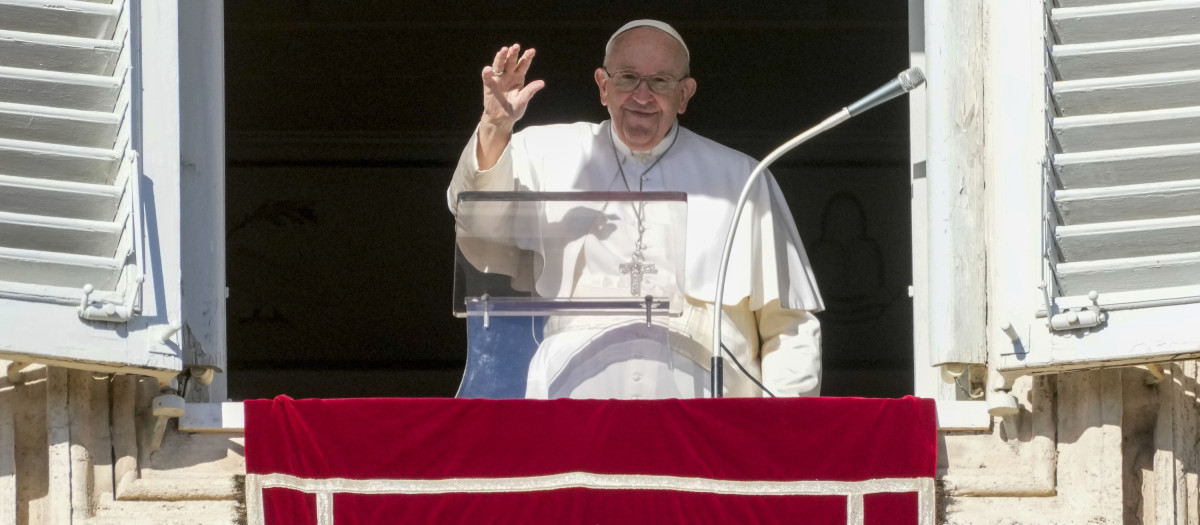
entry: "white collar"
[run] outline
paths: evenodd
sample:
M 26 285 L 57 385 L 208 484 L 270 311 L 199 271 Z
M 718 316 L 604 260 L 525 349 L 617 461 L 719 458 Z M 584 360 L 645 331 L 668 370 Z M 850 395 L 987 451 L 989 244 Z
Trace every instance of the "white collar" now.
M 654 147 L 648 151 L 637 151 L 633 150 L 628 146 L 618 137 L 610 119 L 608 123 L 611 138 L 618 152 L 626 158 L 632 158 L 644 163 L 655 159 L 661 155 L 671 146 L 678 132 L 678 122 L 674 123 L 666 136 Z

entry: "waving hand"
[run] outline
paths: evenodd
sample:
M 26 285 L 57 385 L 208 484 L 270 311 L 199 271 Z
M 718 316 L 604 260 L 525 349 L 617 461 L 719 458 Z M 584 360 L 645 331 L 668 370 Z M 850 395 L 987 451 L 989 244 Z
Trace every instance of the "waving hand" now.
M 530 100 L 534 94 L 545 86 L 544 80 L 536 80 L 526 84 L 525 78 L 536 51 L 528 48 L 522 55 L 519 43 L 500 49 L 495 56 L 492 64 L 483 68 L 482 75 L 484 98 L 484 113 L 481 122 L 495 126 L 501 130 L 511 130 L 516 121 L 523 116 Z

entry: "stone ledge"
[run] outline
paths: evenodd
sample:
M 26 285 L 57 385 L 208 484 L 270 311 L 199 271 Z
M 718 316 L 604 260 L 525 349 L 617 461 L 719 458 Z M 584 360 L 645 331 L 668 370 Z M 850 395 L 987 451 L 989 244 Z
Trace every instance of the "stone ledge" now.
M 184 414 L 179 418 L 179 431 L 193 433 L 244 433 L 244 417 L 243 404 L 239 402 L 225 402 L 221 403 L 187 403 Z

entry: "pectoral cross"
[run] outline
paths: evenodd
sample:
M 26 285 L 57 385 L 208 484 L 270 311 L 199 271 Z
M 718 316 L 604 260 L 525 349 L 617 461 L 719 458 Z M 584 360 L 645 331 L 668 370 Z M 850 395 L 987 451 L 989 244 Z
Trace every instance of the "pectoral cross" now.
M 644 274 L 656 274 L 657 270 L 654 263 L 645 263 L 644 260 L 635 255 L 629 263 L 623 263 L 619 265 L 619 270 L 621 274 L 630 274 L 630 288 L 631 296 L 640 296 L 642 280 Z

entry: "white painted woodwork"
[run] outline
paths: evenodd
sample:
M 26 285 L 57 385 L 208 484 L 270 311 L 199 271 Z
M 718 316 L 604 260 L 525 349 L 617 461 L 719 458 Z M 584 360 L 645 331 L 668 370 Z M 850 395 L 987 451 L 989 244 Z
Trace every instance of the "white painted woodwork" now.
M 121 42 L 107 39 L 82 38 L 56 35 L 0 30 L 0 66 L 15 68 L 35 69 L 68 73 L 76 73 L 96 75 L 111 75 L 121 51 Z
M 1054 231 L 1064 262 L 1156 255 L 1185 252 L 1200 252 L 1200 214 L 1184 217 L 1098 223 L 1060 226 Z
M 1006 332 L 1014 332 L 1031 305 L 1029 297 L 1024 284 L 1041 276 L 1042 268 L 1039 256 L 1041 245 L 1039 235 L 1029 235 L 1030 231 L 1040 231 L 1041 202 L 1025 200 L 1024 195 L 1037 194 L 1041 186 L 1037 178 L 1013 175 L 1040 173 L 1044 168 L 1045 147 L 1048 141 L 1045 72 L 1029 65 L 1045 63 L 1044 6 L 1034 2 L 1021 2 L 998 8 L 994 2 L 987 5 L 989 53 L 983 59 L 985 75 L 983 117 L 987 122 L 985 136 L 986 170 L 984 174 L 986 220 L 975 229 L 988 244 L 986 317 L 988 321 L 985 331 L 990 354 L 1012 344 Z M 1010 394 L 993 390 L 998 378 L 993 365 L 995 358 L 989 354 L 984 399 L 991 410 L 1019 401 Z M 1039 494 L 1053 490 L 1053 483 L 1046 483 L 1045 468 L 1034 465 L 1024 487 L 995 487 L 999 491 L 1015 495 L 1022 493 Z M 1007 429 L 1012 425 L 1011 416 L 995 422 Z M 959 111 L 976 111 L 965 107 Z
M 6 282 L 0 283 L 0 299 L 8 303 L 14 303 L 18 301 L 28 301 L 61 305 L 78 308 L 82 295 L 82 290 L 77 287 L 60 287 L 28 283 Z M 116 291 L 99 289 L 94 291 L 90 297 L 95 301 L 117 304 L 123 304 L 127 291 L 123 289 Z M 26 362 L 33 362 L 27 358 Z
M 987 410 L 987 403 L 983 401 L 966 401 L 950 400 L 944 401 L 938 400 L 937 405 L 937 425 L 940 430 L 955 430 L 972 431 L 987 430 L 991 425 L 992 419 Z M 930 369 L 937 371 L 936 367 Z
M 1109 259 L 1057 264 L 1056 271 L 1060 286 L 1066 295 L 1083 295 L 1093 290 L 1110 292 L 1133 291 L 1149 288 L 1200 285 L 1200 252 L 1193 252 L 1117 259 Z
M 92 75 L 73 73 L 63 73 L 31 69 L 0 67 L 0 101 L 20 104 L 35 105 L 90 111 L 112 111 L 123 83 L 123 78 L 100 75 Z
M 1079 7 L 1114 4 L 1120 4 L 1132 2 L 1137 2 L 1150 1 L 1152 0 L 1055 0 L 1056 4 L 1061 7 Z
M 1058 81 L 1053 84 L 1054 100 L 1063 117 L 1123 111 L 1137 111 L 1195 106 L 1200 106 L 1200 69 L 1118 77 L 1108 77 Z
M 109 184 L 113 182 L 115 173 L 121 159 L 121 153 L 110 149 L 90 148 L 33 142 L 19 141 L 0 138 L 0 174 L 74 182 L 84 182 L 102 184 Z
M 929 318 L 929 259 L 927 250 L 930 231 L 928 219 L 928 199 L 926 169 L 927 151 L 926 144 L 927 96 L 928 86 L 924 84 L 910 93 L 907 99 L 909 105 L 912 200 L 911 204 L 912 222 L 912 258 L 913 279 L 911 289 L 914 316 L 913 351 L 914 395 L 937 400 L 937 424 L 940 429 L 980 430 L 990 428 L 991 420 L 986 411 L 986 404 L 980 401 L 959 401 L 955 386 L 942 381 L 939 368 L 931 365 Z M 924 16 L 922 1 L 909 0 L 909 29 L 910 65 L 929 72 L 924 50 L 925 46 Z
M 128 100 L 129 47 L 129 35 L 125 3 L 108 4 L 68 1 L 54 4 L 15 0 L 0 0 L 0 119 L 0 236 L 0 292 L 5 297 L 20 297 L 32 285 L 36 291 L 30 298 L 65 304 L 70 296 L 78 304 L 83 284 L 93 284 L 105 298 L 123 280 L 127 253 L 134 242 L 127 230 L 132 195 L 127 189 L 134 163 L 128 149 L 129 128 L 121 124 L 133 121 Z
M 986 211 L 986 219 L 974 229 L 987 243 L 987 299 L 983 305 L 988 322 L 984 331 L 989 350 L 987 390 L 984 397 L 989 405 L 1001 406 L 1010 394 L 996 391 L 998 378 L 994 367 L 995 353 L 1014 346 L 1007 332 L 1024 335 L 1026 321 L 1036 306 L 1033 283 L 1042 280 L 1041 233 L 1042 201 L 1026 197 L 1041 194 L 1046 147 L 1053 139 L 1049 136 L 1046 73 L 1043 67 L 1047 47 L 1044 37 L 1045 12 L 1040 2 L 1022 2 L 1000 5 L 990 1 L 986 5 L 988 54 L 975 60 L 982 60 L 984 75 L 982 117 L 986 122 L 984 136 L 986 167 L 983 177 L 986 188 L 981 205 Z M 1023 481 L 979 480 L 974 490 L 1011 495 L 1042 494 L 1053 490 L 1052 470 L 1038 460 L 1018 471 Z M 981 111 L 969 106 L 959 106 L 958 111 L 968 113 Z M 1011 417 L 1003 419 L 1002 427 L 1010 428 L 1013 423 Z M 955 275 L 946 275 L 946 279 L 953 281 Z
M 85 323 L 80 321 L 75 307 L 37 301 L 29 301 L 14 309 L 0 304 L 5 337 L 0 338 L 0 359 L 34 361 L 55 366 L 104 372 L 131 373 L 153 377 L 162 382 L 167 382 L 177 374 L 182 365 L 178 356 L 170 347 L 154 345 L 145 339 L 145 329 L 131 330 L 115 323 Z
M 1200 144 L 1200 106 L 1184 108 L 1065 117 L 1054 119 L 1054 132 L 1064 153 L 1152 146 L 1195 143 Z
M 21 177 L 0 176 L 0 189 L 13 189 L 0 198 L 0 237 L 0 266 L 12 273 L 1 272 L 0 289 L 9 288 L 4 282 L 20 282 L 52 286 L 81 287 L 88 283 L 102 290 L 111 290 L 118 282 L 125 264 L 125 257 L 133 241 L 127 228 L 130 203 L 125 203 L 124 212 L 120 212 L 122 196 L 130 196 L 122 187 Z M 125 172 L 103 178 L 124 184 L 134 164 L 125 162 Z M 47 150 L 62 150 L 64 146 L 50 146 Z M 74 210 L 59 211 L 78 205 Z M 0 145 L 0 159 L 5 151 Z M 89 175 L 104 175 L 107 170 L 102 172 Z M 80 293 L 70 294 L 78 298 Z
M 179 2 L 179 31 L 180 111 L 187 119 L 180 131 L 180 191 L 183 196 L 180 212 L 183 227 L 181 269 L 185 278 L 182 283 L 184 336 L 183 357 L 187 365 L 204 367 L 218 371 L 211 384 L 207 385 L 204 400 L 226 401 L 226 322 L 225 239 L 225 131 L 224 8 L 222 2 Z
M 1200 302 L 1200 286 L 1186 286 L 1151 288 L 1125 292 L 1108 292 L 1100 295 L 1095 302 L 1106 311 L 1141 308 L 1151 308 Z M 1092 305 L 1094 303 L 1085 295 L 1056 298 L 1055 302 L 1059 308 L 1078 308 Z M 1037 314 L 1039 319 L 1043 319 L 1046 312 L 1039 310 Z
M 1116 150 L 1107 150 L 1079 153 L 1060 153 L 1054 155 L 1053 161 L 1059 182 L 1067 189 L 1100 187 L 1144 183 L 1191 180 L 1197 177 L 1197 168 L 1200 164 L 1200 143 L 1182 145 L 1154 146 Z
M 0 212 L 0 238 L 4 238 L 6 246 L 12 248 L 105 257 L 113 257 L 121 233 L 125 225 L 108 221 L 95 221 L 36 215 L 29 215 Z
M 981 55 L 987 52 L 982 2 L 978 0 L 928 0 L 925 6 L 926 64 L 929 78 L 938 80 L 927 85 L 927 110 L 926 144 L 939 145 L 929 150 L 926 162 L 928 248 L 929 304 L 937 306 L 928 310 L 930 366 L 951 363 L 984 363 L 986 359 L 985 327 L 987 313 L 977 306 L 986 301 L 985 242 L 977 229 L 983 222 L 985 120 L 982 114 L 984 83 Z M 933 279 L 934 275 L 955 277 L 951 279 Z
M 1061 42 L 1078 43 L 1183 35 L 1196 33 L 1200 20 L 1200 0 L 1156 0 L 1081 7 L 1068 7 L 1053 9 L 1050 19 L 1054 30 Z
M 68 36 L 103 39 L 111 38 L 117 25 L 117 19 L 120 14 L 121 5 L 71 0 L 56 0 L 52 2 L 40 0 L 0 0 L 0 29 Z
M 27 214 L 96 221 L 111 221 L 115 216 L 122 193 L 122 188 L 110 185 L 67 182 L 0 175 L 0 211 L 21 214 Z
M 98 289 L 111 290 L 117 285 L 123 263 L 115 258 L 72 254 L 55 253 L 0 247 L 0 274 L 8 280 L 31 284 L 73 288 L 81 290 L 84 285 L 91 284 Z M 74 295 L 82 297 L 81 291 Z
M 1079 44 L 1053 45 L 1052 56 L 1056 71 L 1062 80 L 1076 80 L 1090 78 L 1149 74 L 1196 69 L 1200 69 L 1200 36 L 1193 34 L 1188 35 L 1130 40 L 1107 41 Z
M 1052 5 L 1048 15 L 1055 41 L 1048 47 L 1053 76 L 1049 88 L 1056 112 L 1049 121 L 1053 134 L 1052 226 L 1056 247 L 1049 262 L 1057 285 L 1056 296 L 1082 295 L 1094 290 L 1101 294 L 1200 285 L 1200 266 L 1196 266 L 1200 245 L 1200 0 L 1156 0 L 1093 5 Z
M 180 191 L 182 168 L 180 134 L 186 120 L 181 111 L 179 47 L 179 0 L 170 0 L 159 2 L 138 2 L 140 17 L 137 23 L 142 45 L 140 46 L 141 128 L 136 140 L 143 155 L 141 159 L 143 176 L 152 184 L 153 194 L 145 194 L 145 209 L 153 208 L 157 210 L 151 221 L 156 236 L 145 235 L 138 239 L 138 253 L 153 254 L 155 263 L 145 267 L 147 283 L 143 288 L 142 311 L 138 319 L 151 333 L 158 327 L 181 326 L 184 320 L 182 314 L 182 225 L 180 214 L 183 197 Z M 182 369 L 182 334 L 176 332 L 168 341 L 160 342 L 149 336 L 150 352 L 169 352 L 177 366 Z
M 1193 326 L 1200 313 L 1200 17 L 1200 0 L 1149 0 L 1137 2 L 1112 2 L 1089 0 L 1046 0 L 1045 11 L 1027 25 L 1035 30 L 1048 26 L 1039 56 L 1020 58 L 1032 72 L 1042 75 L 1043 96 L 1027 101 L 1013 101 L 1007 93 L 1023 85 L 1009 79 L 1020 72 L 988 70 L 999 79 L 993 89 L 997 123 L 987 135 L 990 142 L 1012 141 L 1012 146 L 998 148 L 1001 156 L 1017 157 L 1041 151 L 1042 165 L 1012 162 L 996 167 L 987 188 L 1003 194 L 988 203 L 1004 207 L 991 224 L 1001 232 L 988 246 L 997 246 L 988 263 L 998 294 L 989 294 L 989 316 L 1012 324 L 1007 333 L 994 329 L 992 364 L 1010 381 L 1015 375 L 1186 359 L 1200 355 L 1200 339 Z M 1096 307 L 1087 295 L 1096 291 L 1098 308 L 1108 316 L 1100 325 L 1057 332 L 1050 329 L 1040 282 L 1048 283 L 1051 314 L 1061 321 L 1073 310 Z M 1020 107 L 1044 107 L 1045 143 L 1020 143 L 1021 136 L 1038 138 L 1038 131 L 1004 125 Z M 1027 242 L 1041 243 L 1037 255 L 1018 259 L 1009 254 L 1024 252 Z M 1045 261 L 1037 275 L 1023 275 L 1026 260 Z M 993 37 L 1004 41 L 1006 33 L 1022 30 L 1020 24 L 1007 28 L 993 27 Z M 1013 224 L 1019 217 L 1038 216 L 1047 221 L 1034 226 Z M 1006 192 L 1027 182 L 1037 183 L 1020 191 Z
M 35 106 L 4 103 L 0 102 L 0 137 L 21 141 L 38 142 L 95 148 L 113 148 L 122 119 L 120 114 L 110 112 L 69 110 L 44 106 Z
M 1168 288 L 1168 277 L 1158 277 L 1146 288 L 1122 292 L 1100 289 L 1098 300 L 1110 319 L 1097 327 L 1066 332 L 1050 332 L 1045 316 L 1034 313 L 1043 300 L 1036 284 L 1056 277 L 1040 268 L 1056 265 L 1085 270 L 1084 260 L 1112 267 L 1119 261 L 1162 253 L 1167 267 L 1186 264 L 1187 253 L 1196 253 L 1198 209 L 1182 216 L 1122 221 L 1106 217 L 1096 222 L 1059 226 L 1051 195 L 1061 189 L 1152 184 L 1200 179 L 1200 145 L 1196 141 L 1168 146 L 1152 143 L 1137 147 L 1069 145 L 1070 154 L 1055 151 L 1055 115 L 1047 80 L 1056 80 L 1044 54 L 1053 42 L 1037 39 L 1033 54 L 1017 35 L 1028 31 L 1040 36 L 1047 19 L 1041 11 L 1026 20 L 1022 11 L 1111 3 L 1100 0 L 1050 0 L 1046 2 L 991 2 L 982 8 L 992 20 L 986 37 L 995 50 L 975 59 L 985 63 L 983 119 L 987 120 L 986 218 L 975 232 L 987 239 L 988 296 L 977 308 L 987 309 L 990 353 L 987 365 L 1009 377 L 1199 357 L 1200 284 Z M 1021 377 L 1012 391 L 1022 406 L 1020 416 L 994 420 L 990 432 L 947 432 L 939 441 L 938 477 L 944 486 L 940 519 L 948 523 L 1196 523 L 1195 426 L 1195 372 L 1166 387 L 1145 387 L 1137 370 L 1105 370 L 1032 377 L 1058 387 L 1043 395 L 1027 388 L 1031 378 Z M 1041 242 L 1047 234 L 1071 260 L 1042 262 Z M 1057 307 L 1090 305 L 1085 295 L 1054 297 Z M 1121 270 L 1137 274 L 1156 265 L 1145 260 Z M 1167 411 L 1156 398 L 1178 396 L 1179 403 Z M 1010 320 L 1018 341 L 1013 341 L 997 325 Z M 1157 412 L 1161 427 L 1174 427 L 1149 437 Z M 1040 217 L 1053 211 L 1053 229 L 1044 229 Z M 1058 131 L 1100 133 L 1062 124 Z M 965 115 L 981 108 L 966 103 L 957 107 Z M 1031 113 L 1044 112 L 1030 127 L 1023 124 Z M 1180 426 L 1184 406 L 1193 421 Z M 1169 142 L 1186 128 L 1162 135 Z M 1135 111 L 1115 108 L 1102 113 L 1131 113 Z M 1028 75 L 1040 77 L 1032 87 L 1026 84 Z M 942 145 L 929 141 L 930 154 Z M 1170 127 L 1170 118 L 1158 122 Z
M 218 403 L 187 403 L 185 412 L 179 419 L 178 427 L 181 432 L 198 433 L 244 433 L 244 405 L 240 402 L 222 402 Z
M 1141 308 L 1108 310 L 1109 320 L 1100 328 L 1090 330 L 1083 334 L 1068 332 L 1051 333 L 1047 330 L 1036 332 L 1028 353 L 1009 353 L 999 355 L 998 367 L 1007 371 L 1032 370 L 1068 370 L 1147 363 L 1158 363 L 1182 359 L 1194 359 L 1200 356 L 1200 332 L 1195 329 L 1196 319 L 1200 319 L 1200 304 L 1192 303 Z
M 1054 199 L 1064 224 L 1075 224 L 1188 216 L 1200 212 L 1200 179 L 1180 181 L 1056 191 Z
M 0 334 L 0 357 L 69 368 L 148 375 L 165 382 L 182 369 L 183 340 L 178 334 L 163 340 L 153 334 L 182 322 L 182 209 L 180 133 L 191 117 L 181 115 L 179 16 L 177 1 L 117 0 L 113 2 L 0 0 Z M 106 303 L 135 314 L 127 323 L 80 320 L 85 285 L 91 285 L 88 310 L 100 312 Z M 208 85 L 192 95 L 199 106 L 210 102 Z M 214 280 L 214 275 L 196 275 L 196 280 Z M 211 203 L 213 196 L 195 195 L 197 199 Z M 209 17 L 198 23 L 221 25 Z M 187 225 L 203 230 L 212 224 Z

